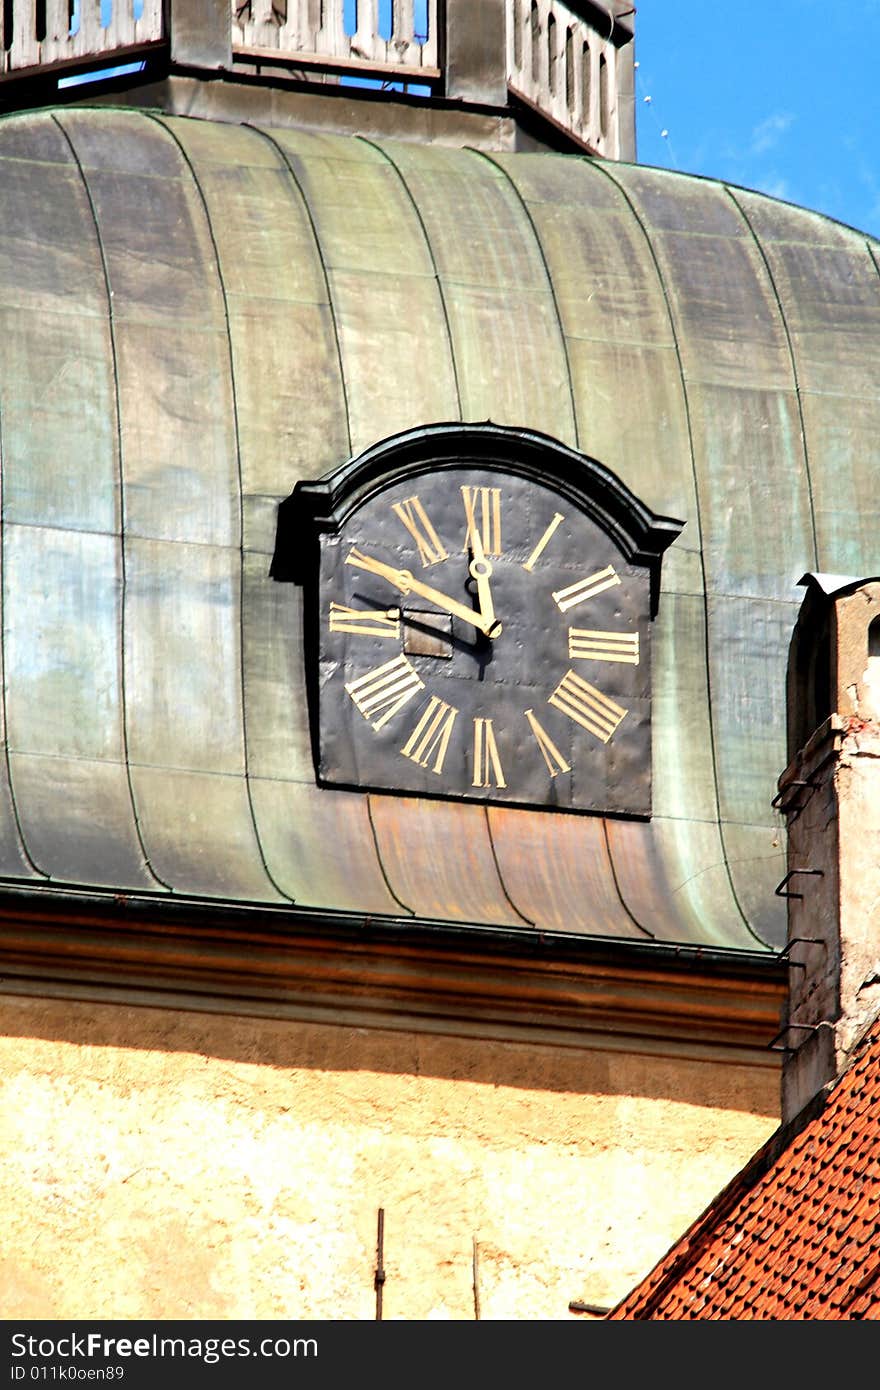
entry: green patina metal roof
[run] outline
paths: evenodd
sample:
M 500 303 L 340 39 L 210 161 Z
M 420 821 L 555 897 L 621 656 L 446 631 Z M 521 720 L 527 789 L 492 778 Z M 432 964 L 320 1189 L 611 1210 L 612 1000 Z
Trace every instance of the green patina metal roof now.
M 876 574 L 880 560 L 874 453 L 880 415 L 880 287 L 874 242 L 820 216 L 709 180 L 555 154 L 494 155 L 99 109 L 67 109 L 0 120 L 0 380 L 5 758 L 0 763 L 0 874 L 9 880 L 426 917 L 748 949 L 784 938 L 784 904 L 772 891 L 785 871 L 782 827 L 770 804 L 785 757 L 785 667 L 805 570 Z M 688 521 L 666 558 L 654 644 L 654 819 L 639 823 L 318 789 L 314 781 L 300 653 L 300 589 L 269 579 L 278 504 L 301 478 L 314 478 L 394 432 L 461 418 L 540 430 L 601 460 L 656 512 Z

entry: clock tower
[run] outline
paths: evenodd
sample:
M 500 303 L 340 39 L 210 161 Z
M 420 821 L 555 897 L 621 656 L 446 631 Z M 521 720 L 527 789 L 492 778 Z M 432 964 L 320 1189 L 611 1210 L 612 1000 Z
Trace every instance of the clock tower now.
M 570 1319 L 624 1294 L 777 1127 L 780 1024 L 787 982 L 784 815 L 773 801 L 785 751 L 785 676 L 803 574 L 875 575 L 879 524 L 870 458 L 880 426 L 880 249 L 858 232 L 747 190 L 633 163 L 633 7 L 622 0 L 304 0 L 116 5 L 104 26 L 97 6 L 0 5 L 0 562 L 0 992 L 3 1009 L 0 1312 L 19 1319 Z

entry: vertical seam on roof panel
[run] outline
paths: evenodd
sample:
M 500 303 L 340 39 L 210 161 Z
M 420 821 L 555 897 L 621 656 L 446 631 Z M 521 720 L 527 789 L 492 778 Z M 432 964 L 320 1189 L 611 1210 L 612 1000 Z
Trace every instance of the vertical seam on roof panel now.
M 247 128 L 252 130 L 270 144 L 279 156 L 298 193 L 310 227 L 326 291 L 340 376 L 340 381 L 345 409 L 346 434 L 350 455 L 352 447 L 351 423 L 347 385 L 335 305 L 324 253 L 310 204 L 302 186 L 285 151 L 269 133 L 249 123 L 244 123 Z M 380 873 L 390 896 L 408 915 L 415 916 L 414 910 L 401 900 L 394 891 L 385 868 L 372 815 L 371 799 L 368 793 L 366 799 L 367 814 L 376 858 Z
M 433 249 L 420 209 L 400 168 L 382 146 L 364 136 L 356 136 L 359 140 L 377 150 L 395 172 L 413 208 L 422 232 L 433 270 L 444 319 L 458 407 L 458 418 L 462 419 L 462 402 L 458 370 L 449 315 L 442 284 Z
M 366 802 L 368 819 L 373 840 L 376 859 L 383 879 L 390 895 L 394 901 L 398 903 L 401 908 L 412 916 L 416 916 L 415 910 L 398 896 L 393 888 L 384 864 L 372 812 L 372 799 L 369 793 L 366 793 Z
M 483 807 L 487 833 L 493 860 L 500 885 L 505 898 L 512 909 L 521 920 L 531 927 L 537 927 L 537 922 L 525 914 L 517 906 L 506 886 L 498 858 L 489 815 L 490 807 L 487 805 Z
M 655 940 L 656 934 L 644 926 L 636 917 L 628 905 L 621 889 L 614 861 L 608 830 L 607 818 L 603 817 L 601 822 L 605 846 L 613 882 L 621 903 L 627 915 L 637 929 L 650 939 Z
M 9 724 L 8 720 L 5 641 L 5 578 L 6 572 L 5 551 L 6 527 L 4 523 L 0 528 L 0 632 L 4 641 L 2 690 L 0 695 L 3 705 L 3 719 L 4 727 L 3 752 L 13 817 L 19 841 L 19 845 L 26 862 L 35 873 L 49 879 L 49 875 L 37 865 L 28 850 L 18 809 L 13 782 L 11 763 L 9 751 Z M 4 477 L 3 418 L 2 398 L 0 401 L 0 518 L 2 514 L 3 482 Z
M 267 141 L 279 156 L 297 190 L 309 223 L 326 290 L 328 306 L 333 329 L 343 399 L 345 407 L 346 436 L 348 440 L 348 451 L 350 456 L 352 448 L 352 436 L 348 392 L 335 305 L 323 249 L 309 202 L 301 183 L 285 151 L 268 132 L 246 121 L 244 126 Z
M 519 202 L 531 228 L 541 259 L 553 304 L 566 366 L 566 372 L 576 446 L 580 449 L 580 434 L 576 399 L 570 361 L 567 349 L 567 340 L 555 288 L 540 236 L 528 205 L 519 188 L 506 168 L 488 154 L 481 151 L 475 151 L 500 171 L 509 184 Z M 613 886 L 623 910 L 637 930 L 653 940 L 655 936 L 638 921 L 630 909 L 621 890 L 608 838 L 606 821 L 603 817 L 602 824 L 606 850 Z
M 877 255 L 872 241 L 866 240 L 865 244 L 867 251 L 876 273 L 880 278 L 880 263 L 878 263 Z
M 520 206 L 531 230 L 540 257 L 553 307 L 565 363 L 572 422 L 576 444 L 580 448 L 580 434 L 576 401 L 567 346 L 567 340 L 553 280 L 539 233 L 527 203 L 514 179 L 506 168 L 487 152 L 466 146 L 467 152 L 487 161 L 500 173 L 510 187 Z M 655 935 L 640 923 L 629 908 L 620 887 L 608 839 L 606 822 L 603 817 L 602 823 L 606 849 L 613 886 L 623 910 L 638 931 L 653 940 Z M 522 913 L 513 900 L 506 886 L 496 852 L 487 807 L 487 827 L 494 860 L 504 894 L 514 911 L 527 922 L 534 926 L 538 925 Z
M 500 172 L 509 185 L 518 201 L 527 220 L 540 256 L 559 332 L 561 345 L 566 367 L 566 375 L 574 436 L 576 446 L 580 449 L 580 436 L 575 394 L 567 348 L 567 338 L 564 328 L 554 285 L 547 262 L 542 242 L 525 199 L 508 171 L 487 153 L 472 147 L 466 147 L 468 153 L 475 154 L 489 163 Z
M 802 441 L 804 464 L 807 486 L 813 544 L 814 565 L 816 569 L 820 569 L 814 499 L 809 454 L 803 411 L 802 396 L 793 344 L 777 284 L 762 244 L 756 234 L 749 216 L 736 196 L 734 189 L 726 185 L 725 190 L 741 216 L 760 255 L 772 289 L 785 335 L 792 370 Z
M 123 471 L 123 450 L 118 366 L 113 299 L 105 249 L 96 210 L 87 178 L 71 138 L 57 116 L 53 114 L 52 118 L 70 149 L 86 195 L 93 222 L 101 263 L 106 296 L 113 377 L 114 404 L 116 419 L 116 441 L 119 496 L 119 553 L 121 586 L 119 610 L 119 640 L 118 645 L 122 738 L 125 769 L 135 831 L 147 869 L 153 877 L 164 888 L 170 891 L 171 885 L 163 880 L 153 867 L 141 830 L 129 758 L 127 705 L 125 671 L 125 625 L 127 586 L 127 570 L 125 552 L 125 489 Z
M 447 335 L 460 417 L 462 413 L 461 394 L 451 326 L 441 280 L 430 240 L 420 210 L 401 170 L 382 147 L 362 136 L 360 139 L 378 150 L 396 172 L 414 209 L 425 239 L 439 293 Z M 493 862 L 502 894 L 513 912 L 528 926 L 535 927 L 536 922 L 518 908 L 507 887 L 500 865 L 493 837 L 488 807 L 484 807 L 485 824 Z M 545 272 L 549 276 L 541 247 L 531 219 L 523 204 L 528 219 L 540 251 Z M 501 170 L 521 202 L 518 191 L 503 170 Z M 567 356 L 560 322 L 560 333 L 567 366 Z M 553 298 L 558 323 L 559 315 L 554 293 Z M 576 438 L 577 425 L 573 410 L 573 420 Z M 570 373 L 569 384 L 571 390 Z
M 213 253 L 216 272 L 222 298 L 229 368 L 236 469 L 238 481 L 239 626 L 239 690 L 241 705 L 242 737 L 242 751 L 244 767 L 244 779 L 250 817 L 256 845 L 266 877 L 282 898 L 293 901 L 275 880 L 269 868 L 262 844 L 254 808 L 248 759 L 247 705 L 245 695 L 244 660 L 244 588 L 245 584 L 244 561 L 244 540 L 241 453 L 237 395 L 227 293 L 219 253 L 207 204 L 198 176 L 186 150 L 176 135 L 161 118 L 148 112 L 148 117 L 161 127 L 174 142 L 188 170 L 202 207 Z
M 689 400 L 677 329 L 671 303 L 662 271 L 652 242 L 645 225 L 626 189 L 599 161 L 594 160 L 595 169 L 613 184 L 623 198 L 644 237 L 659 283 L 667 311 L 681 383 L 692 471 L 697 503 L 697 526 L 700 548 L 700 562 L 703 585 L 703 606 L 705 641 L 705 664 L 711 736 L 711 752 L 716 818 L 726 875 L 734 904 L 748 933 L 764 947 L 768 944 L 755 932 L 744 911 L 737 892 L 727 852 L 720 803 L 716 746 L 716 733 L 712 699 L 712 681 L 709 657 L 708 594 L 707 590 L 701 514 L 699 508 L 700 490 L 694 453 L 693 430 Z

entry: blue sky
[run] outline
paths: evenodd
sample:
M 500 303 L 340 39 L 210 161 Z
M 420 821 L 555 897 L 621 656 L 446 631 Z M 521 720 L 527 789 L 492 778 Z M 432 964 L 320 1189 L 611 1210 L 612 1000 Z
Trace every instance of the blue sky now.
M 880 237 L 880 0 L 685 0 L 639 0 L 636 19 L 636 61 L 637 150 L 639 162 L 722 178 L 817 210 Z

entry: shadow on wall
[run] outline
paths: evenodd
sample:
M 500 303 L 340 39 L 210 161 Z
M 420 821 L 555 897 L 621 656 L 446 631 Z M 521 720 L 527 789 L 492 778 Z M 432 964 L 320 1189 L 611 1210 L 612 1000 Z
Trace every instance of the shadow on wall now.
M 664 1055 L 646 1039 L 640 1052 L 624 1037 L 609 1046 L 609 1039 L 596 1034 L 578 1046 L 514 1038 L 510 1028 L 500 1037 L 487 1032 L 424 1032 L 424 1021 L 413 1019 L 413 1031 L 183 1010 L 10 995 L 3 997 L 3 1033 L 14 1054 L 17 1040 L 30 1042 L 32 1062 L 47 1043 L 47 1069 L 63 1071 L 66 1066 L 59 1044 L 78 1053 L 73 1069 L 118 1070 L 126 1053 L 190 1054 L 192 1066 L 202 1072 L 214 1062 L 231 1062 L 253 1105 L 254 1069 L 294 1073 L 338 1073 L 341 1086 L 356 1073 L 402 1077 L 415 1086 L 424 1077 L 472 1084 L 476 1092 L 485 1087 L 503 1090 L 666 1100 L 711 1108 L 774 1115 L 778 1112 L 779 1076 L 775 1053 L 767 1052 L 767 1067 L 729 1062 L 717 1054 L 687 1059 L 678 1054 Z M 140 1065 L 132 1062 L 133 1077 Z

